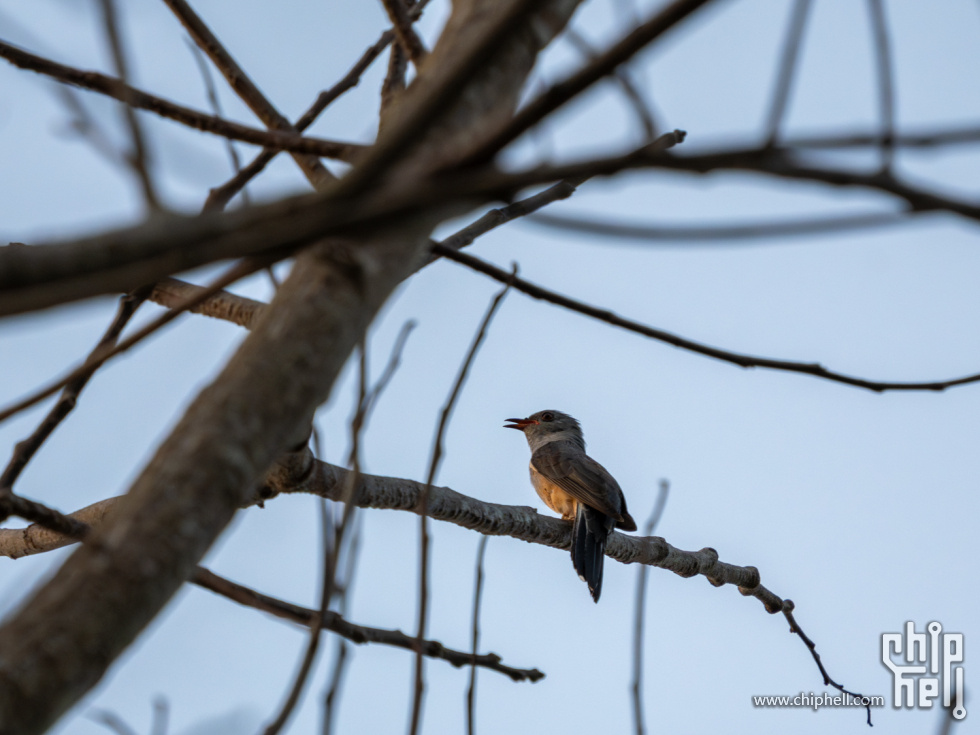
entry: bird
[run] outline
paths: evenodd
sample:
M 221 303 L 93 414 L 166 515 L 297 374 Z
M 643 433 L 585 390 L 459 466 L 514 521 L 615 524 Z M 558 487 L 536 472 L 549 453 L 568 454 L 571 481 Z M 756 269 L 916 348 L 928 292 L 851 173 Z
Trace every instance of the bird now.
M 527 417 L 506 419 L 505 427 L 522 431 L 531 449 L 530 472 L 531 483 L 542 501 L 565 520 L 572 521 L 571 555 L 574 567 L 580 578 L 586 582 L 593 600 L 598 603 L 602 586 L 604 552 L 607 538 L 615 527 L 625 531 L 637 531 L 637 526 L 627 509 L 625 497 L 618 483 L 604 467 L 586 454 L 584 437 L 579 422 L 568 414 L 555 410 L 542 410 Z

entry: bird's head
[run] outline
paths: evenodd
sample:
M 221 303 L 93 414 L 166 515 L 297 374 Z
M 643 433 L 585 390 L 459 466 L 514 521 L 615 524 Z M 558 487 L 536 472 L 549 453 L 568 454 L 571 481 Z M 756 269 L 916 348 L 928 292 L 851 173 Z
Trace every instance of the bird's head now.
M 543 410 L 530 415 L 526 418 L 510 418 L 504 428 L 521 429 L 533 451 L 538 447 L 553 441 L 566 440 L 577 442 L 584 448 L 584 440 L 579 422 L 570 415 L 554 410 Z

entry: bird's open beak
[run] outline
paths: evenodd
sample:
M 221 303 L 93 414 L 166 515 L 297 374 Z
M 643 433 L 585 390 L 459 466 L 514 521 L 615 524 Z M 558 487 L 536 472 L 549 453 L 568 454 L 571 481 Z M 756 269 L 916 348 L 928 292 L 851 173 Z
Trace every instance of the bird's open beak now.
M 505 424 L 504 428 L 509 428 L 523 431 L 527 427 L 534 424 L 538 424 L 539 422 L 535 420 L 526 418 L 522 419 L 518 418 L 509 418 L 505 420 L 512 423 Z

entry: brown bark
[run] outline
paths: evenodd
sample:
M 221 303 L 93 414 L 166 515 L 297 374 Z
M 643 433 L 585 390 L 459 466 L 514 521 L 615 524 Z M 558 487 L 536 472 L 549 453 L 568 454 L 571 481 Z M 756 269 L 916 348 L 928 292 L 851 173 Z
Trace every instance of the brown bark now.
M 445 212 L 424 213 L 397 231 L 356 242 L 325 242 L 300 255 L 292 273 L 219 377 L 198 396 L 110 518 L 0 630 L 0 729 L 7 735 L 42 732 L 102 677 L 110 665 L 166 604 L 281 452 L 305 437 L 316 406 L 327 398 L 336 376 L 386 297 L 423 261 L 430 229 Z M 390 185 L 409 181 L 459 156 L 471 141 L 512 112 L 520 89 L 537 53 L 567 21 L 576 2 L 554 2 L 528 22 L 514 24 L 486 45 L 486 34 L 499 31 L 499 19 L 525 3 L 515 0 L 509 3 L 455 2 L 450 22 L 374 151 L 340 186 L 353 193 L 376 187 L 382 174 Z M 467 57 L 471 49 L 480 49 L 479 58 Z

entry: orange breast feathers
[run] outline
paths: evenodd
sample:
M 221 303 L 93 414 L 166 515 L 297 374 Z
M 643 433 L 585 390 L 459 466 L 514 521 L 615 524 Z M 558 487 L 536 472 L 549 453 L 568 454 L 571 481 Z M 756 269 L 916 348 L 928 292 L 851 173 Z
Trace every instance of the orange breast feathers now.
M 530 478 L 533 486 L 538 495 L 549 508 L 559 514 L 566 520 L 574 520 L 576 514 L 578 501 L 535 469 L 534 464 L 529 464 Z

